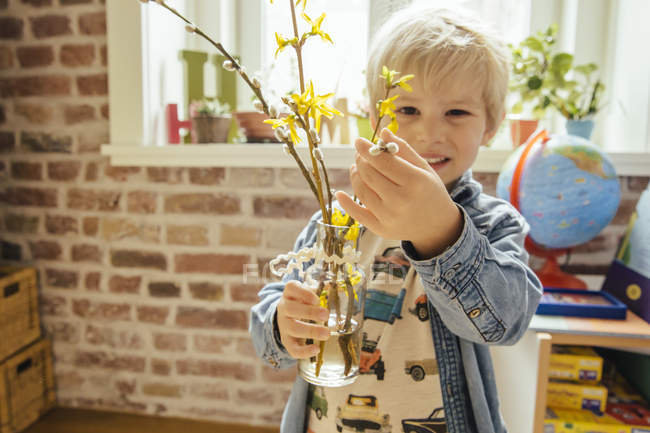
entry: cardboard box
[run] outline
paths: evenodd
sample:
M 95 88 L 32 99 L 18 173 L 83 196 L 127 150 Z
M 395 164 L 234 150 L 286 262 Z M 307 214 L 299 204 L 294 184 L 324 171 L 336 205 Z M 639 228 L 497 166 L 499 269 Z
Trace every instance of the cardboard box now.
M 606 412 L 609 415 L 626 424 L 646 426 L 646 427 L 650 427 L 650 409 L 639 404 L 635 404 L 609 403 L 608 401 Z
M 547 408 L 546 415 L 544 421 L 544 433 L 650 433 L 650 427 L 631 425 L 627 425 L 606 414 L 597 414 L 588 410 L 573 410 L 554 408 Z
M 606 406 L 608 392 L 606 387 L 600 385 L 575 383 L 564 381 L 554 380 L 550 380 L 547 389 L 547 406 L 556 408 L 579 409 L 587 409 L 597 411 L 604 411 Z
M 597 382 L 601 380 L 603 364 L 603 358 L 597 354 L 593 348 L 581 346 L 569 346 L 553 345 L 549 366 L 549 378 L 582 381 Z

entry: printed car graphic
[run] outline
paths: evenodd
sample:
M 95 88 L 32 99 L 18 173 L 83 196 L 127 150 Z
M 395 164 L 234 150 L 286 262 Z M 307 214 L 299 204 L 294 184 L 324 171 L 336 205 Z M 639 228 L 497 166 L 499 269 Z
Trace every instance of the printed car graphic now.
M 404 433 L 446 433 L 447 431 L 443 408 L 441 407 L 435 409 L 427 418 L 419 419 L 402 419 L 402 428 Z
M 349 394 L 347 401 L 344 407 L 337 407 L 336 423 L 337 431 L 342 433 L 343 429 L 352 431 L 356 433 L 391 433 L 392 428 L 388 414 L 380 415 L 376 397 L 371 395 L 357 395 Z
M 411 376 L 413 380 L 418 381 L 422 381 L 427 374 L 434 375 L 439 374 L 439 371 L 436 359 L 432 358 L 428 359 L 414 361 L 405 361 L 405 373 Z
M 360 374 L 376 374 L 377 380 L 384 380 L 385 366 L 381 356 L 381 351 L 377 347 L 377 341 L 369 340 L 365 331 L 363 336 L 359 367 Z
M 384 291 L 373 289 L 367 289 L 364 307 L 364 319 L 372 319 L 393 324 L 396 318 L 402 318 L 401 311 L 406 293 L 406 289 L 404 288 L 400 290 L 399 295 L 393 295 Z
M 428 300 L 425 294 L 422 294 L 416 298 L 414 304 L 414 308 L 409 308 L 408 311 L 413 314 L 417 316 L 420 321 L 427 321 L 429 318 L 428 304 Z
M 373 280 L 380 278 L 380 273 L 385 273 L 387 278 L 394 277 L 401 279 L 405 278 L 410 268 L 410 263 L 404 256 L 400 247 L 393 247 L 385 250 L 382 255 L 375 256 L 374 262 L 372 266 Z
M 324 389 L 319 386 L 309 386 L 308 397 L 307 403 L 310 408 L 314 410 L 317 417 L 320 420 L 323 416 L 327 417 L 328 403 L 324 393 Z

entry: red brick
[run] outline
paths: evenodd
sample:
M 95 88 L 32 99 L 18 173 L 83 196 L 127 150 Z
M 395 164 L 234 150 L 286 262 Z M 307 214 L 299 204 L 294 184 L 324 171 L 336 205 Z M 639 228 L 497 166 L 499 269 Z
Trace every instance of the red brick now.
M 164 324 L 166 321 L 169 314 L 169 307 L 140 306 L 137 306 L 137 315 L 138 321 L 147 323 L 160 324 Z
M 117 166 L 107 165 L 104 170 L 104 174 L 108 177 L 116 181 L 120 182 L 124 182 L 129 181 L 131 176 L 140 172 L 140 167 L 133 167 Z
M 106 34 L 106 16 L 105 12 L 96 12 L 94 13 L 88 13 L 84 14 L 79 17 L 79 27 L 81 34 L 92 35 L 102 35 Z
M 2 105 L 0 105 L 0 124 L 4 124 L 6 122 L 6 118 L 5 107 Z
M 15 136 L 13 132 L 5 131 L 0 131 L 0 153 L 7 153 L 15 151 Z
M 82 210 L 88 210 L 111 211 L 119 210 L 120 204 L 121 192 L 117 191 L 103 190 L 94 190 L 76 189 L 76 188 L 68 191 L 67 202 L 67 207 L 71 209 Z
M 95 118 L 95 107 L 85 104 L 82 105 L 69 105 L 64 107 L 64 120 L 66 125 L 72 125 L 96 119 Z
M 45 227 L 47 232 L 51 234 L 65 234 L 70 232 L 75 234 L 78 233 L 78 220 L 74 217 L 62 215 L 51 215 L 47 214 L 45 218 Z
M 294 369 L 277 369 L 270 367 L 266 365 L 262 365 L 262 378 L 265 382 L 272 383 L 291 383 L 295 381 L 297 371 Z
M 125 303 L 119 304 L 104 302 L 93 302 L 83 299 L 76 299 L 72 301 L 72 309 L 75 315 L 83 318 L 105 320 L 113 321 L 118 320 L 128 321 L 131 320 L 131 306 Z
M 67 309 L 67 299 L 61 296 L 56 296 L 44 293 L 40 295 L 39 303 L 40 311 L 43 316 L 56 316 L 61 317 L 68 316 Z
M 149 294 L 153 297 L 180 297 L 180 287 L 174 283 L 168 282 L 150 282 L 148 285 Z
M 83 4 L 92 3 L 93 0 L 59 0 L 61 6 L 75 5 L 79 4 Z
M 184 226 L 174 225 L 169 225 L 167 228 L 167 244 L 190 245 L 209 245 L 208 228 L 204 225 L 188 225 Z
M 199 397 L 202 399 L 217 400 L 229 400 L 229 392 L 228 388 L 225 384 L 213 383 L 192 383 L 189 388 L 190 393 L 192 396 Z
M 39 223 L 39 217 L 21 214 L 7 213 L 4 217 L 4 227 L 8 232 L 19 233 L 36 233 L 38 229 Z
M 78 344 L 80 339 L 80 331 L 77 324 L 66 322 L 55 322 L 49 321 L 44 323 L 46 334 L 52 337 L 55 342 L 62 342 L 72 344 Z
M 77 77 L 77 85 L 80 95 L 84 96 L 97 95 L 107 95 L 108 93 L 107 74 L 94 74 L 96 75 L 81 76 Z
M 150 214 L 155 213 L 157 205 L 157 198 L 158 194 L 154 192 L 144 191 L 133 191 L 128 193 L 127 198 L 127 209 L 129 213 Z
M 647 187 L 650 181 L 650 177 L 644 176 L 632 176 L 627 179 L 627 187 L 628 191 L 633 192 L 640 193 L 644 191 Z
M 83 220 L 83 233 L 88 236 L 94 236 L 98 233 L 99 219 L 98 217 L 85 217 Z
M 54 49 L 50 46 L 24 46 L 16 48 L 16 53 L 20 66 L 24 68 L 42 67 L 51 65 L 54 60 Z
M 151 372 L 156 375 L 169 376 L 171 369 L 171 363 L 167 360 L 159 359 L 151 359 Z
M 318 203 L 313 197 L 307 197 L 264 196 L 266 197 L 255 197 L 253 201 L 254 215 L 259 217 L 272 218 L 286 218 L 290 219 L 303 218 L 308 218 L 312 216 L 318 208 Z
M 153 333 L 153 344 L 156 349 L 161 351 L 176 352 L 182 352 L 187 350 L 187 339 L 184 334 L 170 333 Z
M 72 32 L 70 25 L 70 20 L 67 16 L 61 15 L 43 15 L 45 16 L 31 17 L 29 19 L 34 36 L 38 39 L 71 34 Z
M 262 232 L 258 227 L 251 226 L 225 224 L 221 226 L 220 238 L 219 240 L 221 245 L 236 246 L 245 246 L 252 247 L 259 246 L 261 242 Z
M 167 269 L 167 262 L 166 258 L 162 253 L 134 250 L 111 250 L 111 265 L 118 267 L 129 267 L 165 270 Z
M 234 362 L 214 361 L 202 360 L 187 359 L 176 361 L 176 367 L 178 375 L 206 376 L 209 377 L 232 378 L 244 381 L 252 381 L 255 377 L 255 371 L 253 366 Z
M 271 406 L 274 402 L 274 393 L 269 390 L 269 388 L 258 388 L 260 387 L 252 389 L 239 389 L 235 401 L 239 404 L 248 407 L 248 405 L 264 405 Z
M 98 272 L 90 272 L 86 274 L 84 284 L 85 288 L 90 291 L 99 291 L 101 278 L 101 274 Z
M 215 354 L 216 353 L 226 353 L 229 349 L 230 351 L 233 341 L 232 337 L 224 337 L 208 335 L 195 335 L 193 339 L 194 349 L 199 352 Z
M 101 64 L 103 66 L 107 66 L 107 47 L 106 45 L 102 45 L 100 48 L 100 52 Z
M 109 291 L 115 293 L 119 293 L 138 294 L 140 291 L 140 287 L 142 278 L 139 276 L 126 277 L 126 276 L 115 275 L 110 278 L 109 283 Z
M 190 183 L 194 184 L 205 185 L 216 185 L 220 184 L 223 180 L 225 176 L 225 168 L 221 167 L 215 168 L 189 168 L 189 175 Z
M 268 187 L 273 186 L 275 180 L 275 172 L 273 168 L 252 168 L 248 167 L 244 168 L 231 167 L 229 170 L 229 177 L 228 184 L 237 187 Z
M 225 274 L 242 274 L 245 265 L 251 261 L 250 256 L 246 255 L 210 254 L 177 254 L 175 257 L 175 271 L 179 273 L 202 273 Z
M 204 308 L 194 307 L 179 307 L 176 316 L 176 325 L 182 327 L 212 329 L 237 329 L 246 330 L 248 325 L 247 314 L 243 311 L 221 309 L 209 310 Z
M 8 39 L 19 40 L 23 38 L 23 23 L 22 19 L 13 17 L 4 16 L 0 18 L 0 39 Z
M 115 380 L 115 387 L 121 398 L 124 398 L 125 396 L 129 396 L 134 394 L 136 389 L 137 384 L 136 383 L 136 379 L 126 380 Z
M 100 346 L 104 346 L 116 349 L 122 349 L 139 350 L 144 348 L 145 344 L 145 340 L 138 330 L 133 329 L 121 330 L 109 326 L 105 327 L 101 327 L 91 324 L 86 326 L 84 337 L 89 344 Z
M 109 105 L 107 104 L 102 104 L 100 107 L 100 111 L 102 118 L 107 119 L 109 119 L 110 114 L 109 111 Z
M 34 7 L 52 6 L 52 0 L 22 0 L 20 1 L 24 4 L 28 4 Z
M 25 118 L 28 122 L 41 125 L 50 122 L 53 117 L 53 111 L 51 107 L 43 104 L 44 103 L 36 103 L 16 102 L 14 105 L 14 114 Z
M 48 174 L 49 179 L 57 181 L 70 181 L 75 180 L 78 176 L 80 172 L 81 168 L 81 162 L 76 160 L 69 160 L 63 161 L 48 162 L 47 166 Z
M 160 227 L 157 225 L 149 224 L 132 219 L 126 218 L 104 218 L 102 226 L 102 237 L 107 240 L 111 241 L 113 240 L 134 239 L 145 242 L 150 242 L 158 243 L 160 240 Z
M 90 131 L 82 131 L 78 136 L 78 153 L 95 153 L 99 154 L 100 150 L 102 144 L 106 144 L 110 141 L 106 130 L 92 132 Z
M 72 143 L 72 137 L 64 135 L 57 135 L 57 136 L 45 133 L 21 132 L 21 145 L 22 149 L 28 152 L 47 153 L 71 153 Z
M 60 61 L 62 65 L 70 67 L 87 66 L 93 64 L 95 57 L 95 47 L 91 44 L 66 44 L 61 47 L 60 56 Z
M 230 296 L 233 301 L 240 302 L 255 303 L 259 301 L 258 294 L 259 290 L 261 289 L 260 285 L 242 284 L 238 284 L 230 286 Z
M 219 215 L 232 215 L 240 212 L 240 198 L 236 196 L 227 194 L 207 194 L 196 193 L 192 194 L 176 194 L 170 195 L 165 198 L 164 208 L 166 213 L 216 214 Z
M 22 246 L 16 243 L 10 242 L 4 240 L 0 240 L 0 259 L 10 261 L 23 261 L 22 250 Z
M 11 48 L 3 46 L 0 46 L 0 70 L 9 69 L 13 67 L 13 54 Z
M 50 76 L 36 76 L 0 79 L 0 97 L 18 97 L 41 96 L 60 96 L 69 95 L 71 90 L 70 78 L 66 76 L 52 75 Z
M 250 338 L 239 338 L 237 342 L 237 347 L 236 352 L 240 355 L 248 357 L 257 359 L 257 354 Z
M 78 351 L 75 355 L 74 364 L 79 367 L 86 368 L 100 368 L 119 371 L 143 372 L 145 368 L 146 362 L 145 358 L 137 356 L 120 355 L 99 351 L 94 352 L 88 351 Z
M 189 289 L 193 298 L 202 300 L 207 301 L 219 301 L 223 300 L 224 296 L 224 290 L 222 285 L 217 284 L 209 282 L 202 282 L 194 283 L 190 282 L 189 285 Z
M 100 248 L 96 245 L 86 244 L 81 244 L 77 245 L 73 245 L 71 252 L 71 257 L 74 262 L 88 262 L 101 263 L 102 256 L 102 252 Z
M 177 184 L 183 182 L 183 174 L 186 170 L 182 168 L 156 167 L 147 167 L 147 177 L 150 182 L 161 183 L 166 183 Z
M 182 386 L 177 384 L 159 383 L 145 383 L 142 387 L 142 394 L 156 397 L 173 398 L 180 398 L 182 393 Z
M 85 173 L 84 177 L 86 181 L 97 181 L 98 179 L 98 163 L 93 161 L 90 161 L 86 163 Z
M 45 276 L 46 284 L 49 286 L 68 289 L 73 289 L 77 288 L 79 275 L 76 271 L 72 271 L 49 268 L 45 270 Z
M 42 180 L 42 164 L 39 162 L 13 161 L 10 163 L 11 171 L 11 175 L 13 179 L 18 180 Z
M 30 241 L 29 245 L 31 253 L 33 259 L 38 260 L 56 260 L 61 258 L 62 253 L 62 249 L 59 243 L 54 241 Z
M 51 207 L 57 207 L 57 189 L 45 188 L 41 189 L 37 188 L 14 187 L 6 189 L 6 194 L 5 196 L 8 203 L 13 205 L 28 206 Z

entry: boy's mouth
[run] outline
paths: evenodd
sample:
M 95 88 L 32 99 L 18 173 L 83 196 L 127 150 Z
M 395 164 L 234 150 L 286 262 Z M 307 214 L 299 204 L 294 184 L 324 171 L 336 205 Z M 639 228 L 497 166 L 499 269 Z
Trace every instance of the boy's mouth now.
M 427 162 L 433 169 L 437 171 L 438 170 L 446 164 L 449 160 L 449 158 L 445 157 L 429 157 L 425 158 Z

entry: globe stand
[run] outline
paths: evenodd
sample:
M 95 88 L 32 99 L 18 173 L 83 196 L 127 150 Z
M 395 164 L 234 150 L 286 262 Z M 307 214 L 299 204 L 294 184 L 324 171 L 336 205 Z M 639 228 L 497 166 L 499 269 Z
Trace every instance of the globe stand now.
M 540 269 L 534 270 L 537 276 L 540 280 L 544 288 L 557 288 L 580 289 L 587 289 L 587 284 L 581 279 L 562 271 L 558 264 L 557 257 L 568 252 L 568 249 L 558 249 L 554 250 L 545 248 L 538 245 L 528 236 L 525 242 L 525 247 L 532 255 L 546 259 L 544 263 Z

